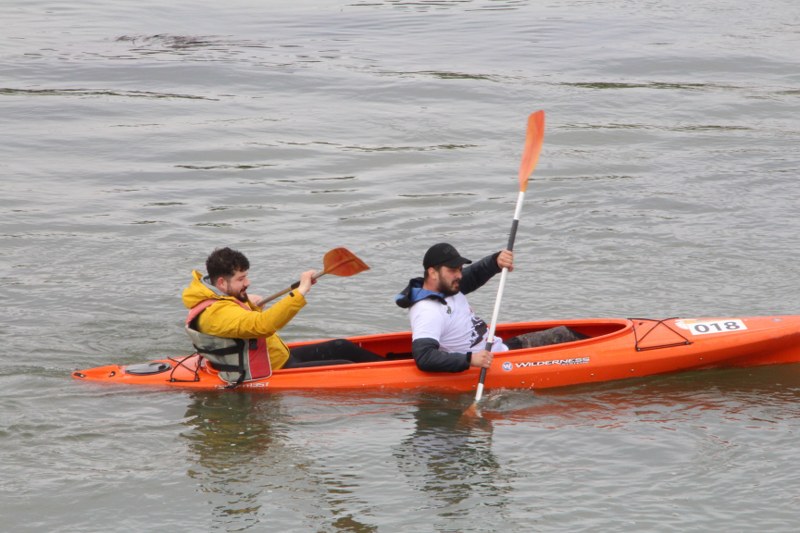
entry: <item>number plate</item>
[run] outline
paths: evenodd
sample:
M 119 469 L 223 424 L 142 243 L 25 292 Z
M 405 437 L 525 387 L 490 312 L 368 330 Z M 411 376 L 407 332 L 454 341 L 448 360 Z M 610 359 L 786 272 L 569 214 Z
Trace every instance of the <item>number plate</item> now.
M 682 328 L 687 329 L 694 335 L 699 335 L 723 333 L 729 333 L 747 330 L 747 327 L 741 319 L 720 319 L 718 320 L 701 321 L 695 320 L 678 320 L 677 325 Z

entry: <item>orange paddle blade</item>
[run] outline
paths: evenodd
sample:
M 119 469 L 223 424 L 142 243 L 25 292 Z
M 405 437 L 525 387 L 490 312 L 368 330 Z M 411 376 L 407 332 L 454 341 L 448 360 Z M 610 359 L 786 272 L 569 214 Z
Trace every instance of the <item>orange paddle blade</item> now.
M 462 419 L 468 419 L 477 417 L 481 416 L 481 415 L 478 409 L 478 403 L 479 402 L 475 401 L 466 409 L 462 415 Z
M 351 276 L 369 269 L 369 266 L 349 250 L 343 247 L 331 249 L 323 257 L 324 274 L 332 274 L 338 276 Z
M 545 119 L 545 114 L 542 109 L 531 114 L 528 119 L 526 138 L 525 144 L 519 171 L 519 177 L 520 191 L 525 192 L 527 188 L 528 180 L 538 161 L 539 156 L 543 143 Z

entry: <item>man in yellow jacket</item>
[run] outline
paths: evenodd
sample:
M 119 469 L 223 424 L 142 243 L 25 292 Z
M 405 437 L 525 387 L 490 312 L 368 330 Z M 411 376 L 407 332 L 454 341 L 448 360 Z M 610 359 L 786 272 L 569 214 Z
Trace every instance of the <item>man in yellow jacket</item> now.
M 186 321 L 186 329 L 198 352 L 205 356 L 227 381 L 238 382 L 270 376 L 272 370 L 305 366 L 359 362 L 383 361 L 384 359 L 342 339 L 300 347 L 291 352 L 277 333 L 306 305 L 306 297 L 314 282 L 314 270 L 302 272 L 298 286 L 264 312 L 255 303 L 261 298 L 247 293 L 250 283 L 248 276 L 249 260 L 240 252 L 226 247 L 212 251 L 206 262 L 207 276 L 194 270 L 189 286 L 183 291 L 182 299 L 189 312 Z

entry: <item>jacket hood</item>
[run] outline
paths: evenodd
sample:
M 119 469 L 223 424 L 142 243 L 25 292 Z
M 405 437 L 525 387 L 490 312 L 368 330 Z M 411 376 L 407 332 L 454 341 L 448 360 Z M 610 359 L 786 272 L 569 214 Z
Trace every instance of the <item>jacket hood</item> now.
M 203 274 L 196 270 L 192 270 L 192 279 L 188 287 L 183 290 L 182 297 L 183 304 L 186 308 L 191 309 L 201 302 L 210 299 L 218 299 L 231 298 L 212 285 L 208 277 L 204 277 Z
M 408 285 L 401 292 L 395 296 L 395 303 L 400 307 L 406 309 L 411 307 L 419 301 L 429 298 L 437 300 L 446 305 L 446 302 L 444 294 L 423 288 L 423 278 L 419 277 L 410 280 Z

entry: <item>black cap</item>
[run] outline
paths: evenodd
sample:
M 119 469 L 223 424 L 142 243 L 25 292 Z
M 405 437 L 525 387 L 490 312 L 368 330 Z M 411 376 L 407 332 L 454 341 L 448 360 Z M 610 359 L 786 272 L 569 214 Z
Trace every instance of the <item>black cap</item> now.
M 447 243 L 439 243 L 430 247 L 423 258 L 423 265 L 425 269 L 430 267 L 445 266 L 452 268 L 456 268 L 473 262 L 461 256 L 457 250 L 451 245 Z

